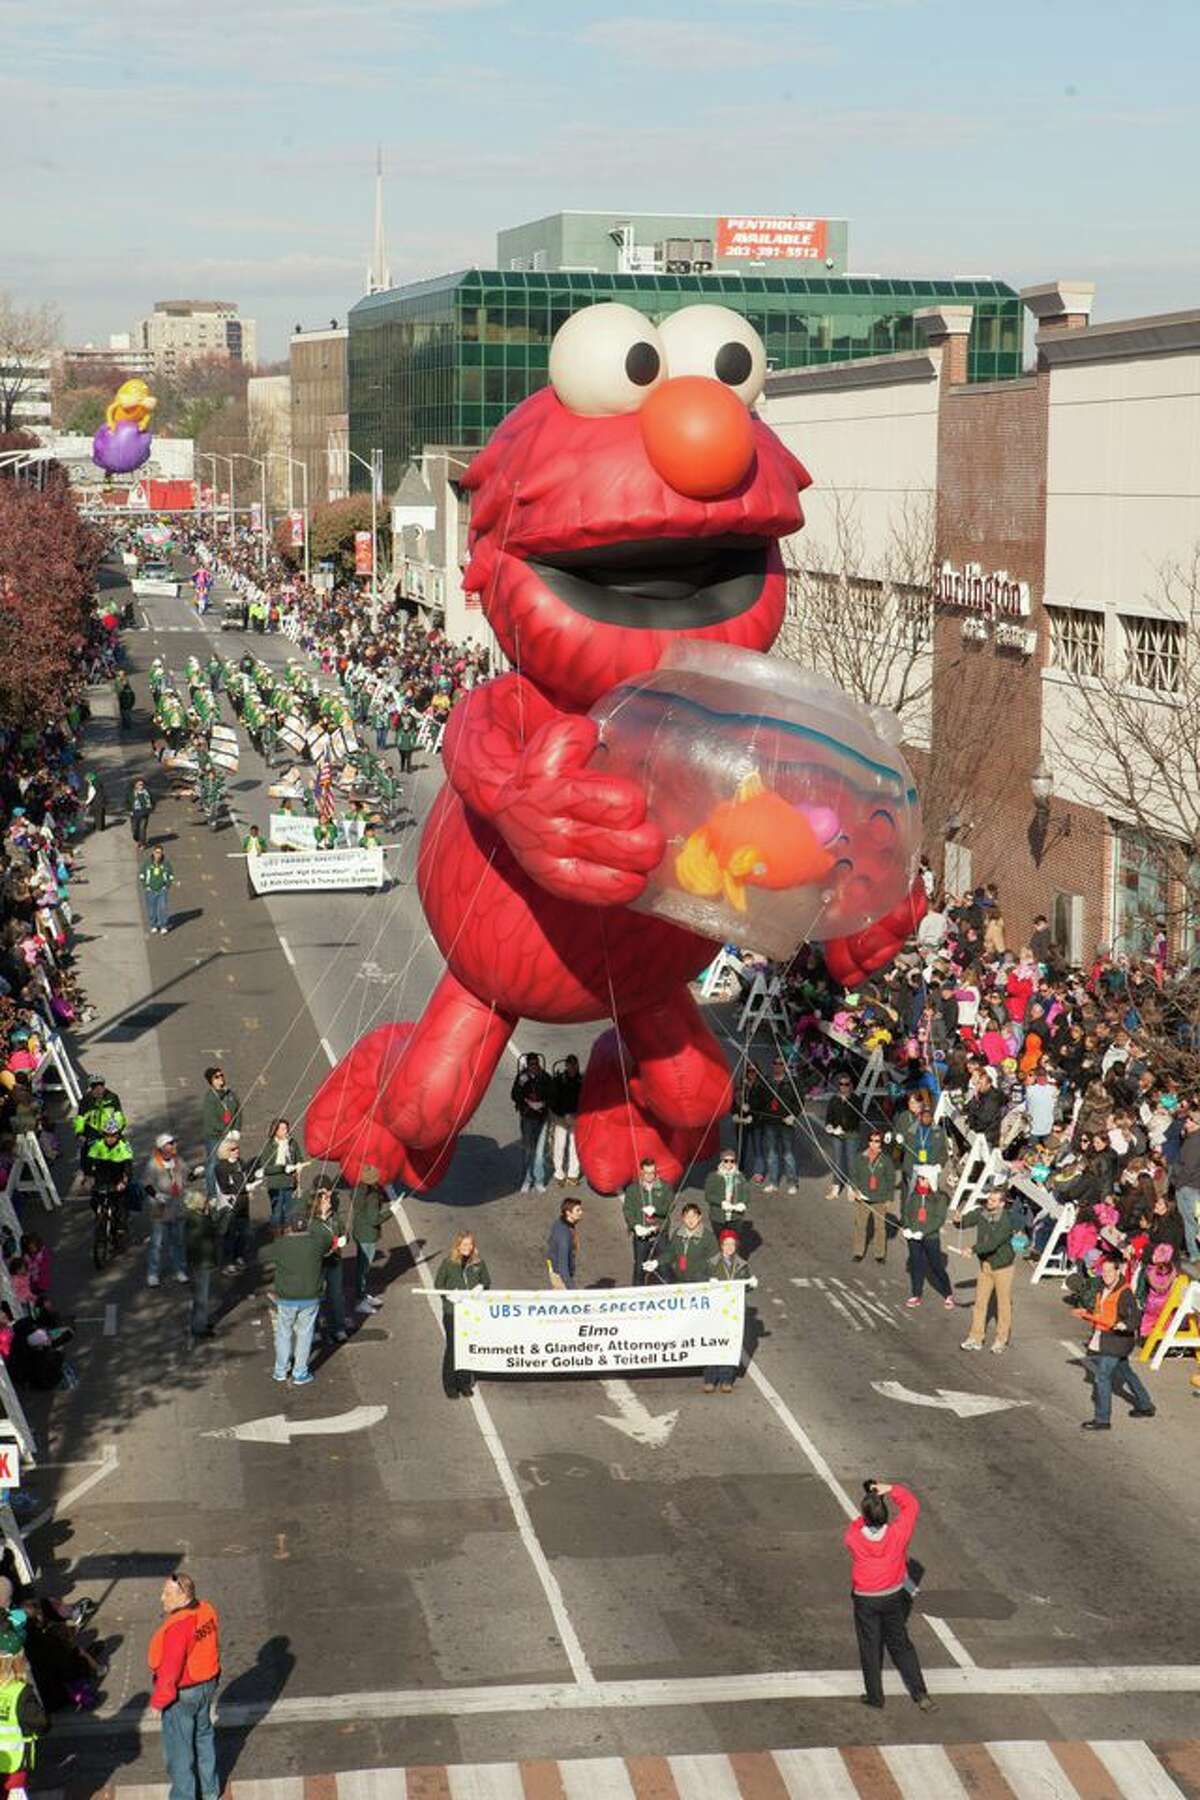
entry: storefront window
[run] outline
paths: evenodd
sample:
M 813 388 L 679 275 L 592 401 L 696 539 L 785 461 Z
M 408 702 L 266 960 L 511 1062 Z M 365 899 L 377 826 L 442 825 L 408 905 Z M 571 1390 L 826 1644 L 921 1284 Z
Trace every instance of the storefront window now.
M 1114 951 L 1140 955 L 1148 953 L 1152 945 L 1157 921 L 1168 914 L 1169 886 L 1166 859 L 1161 845 L 1153 836 L 1118 827 L 1115 834 L 1115 873 L 1113 895 L 1112 941 Z

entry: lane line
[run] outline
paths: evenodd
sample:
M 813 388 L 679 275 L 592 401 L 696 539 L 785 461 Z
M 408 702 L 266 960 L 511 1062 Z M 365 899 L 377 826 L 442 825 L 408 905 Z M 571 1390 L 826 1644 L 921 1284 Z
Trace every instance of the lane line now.
M 577 1684 L 589 1690 L 595 1687 L 595 1679 L 567 1610 L 560 1585 L 539 1542 L 524 1498 L 487 1406 L 477 1384 L 471 1402 L 476 1420 L 513 1512 L 519 1534 L 540 1581 L 565 1653 Z M 423 1257 L 401 1198 L 396 1195 L 391 1208 L 423 1286 L 428 1292 L 434 1289 L 427 1259 Z
M 499 1715 L 728 1706 L 757 1702 L 836 1701 L 858 1698 L 863 1686 L 858 1668 L 612 1681 L 481 1685 L 462 1688 L 391 1689 L 217 1704 L 218 1723 L 227 1729 L 259 1724 L 286 1725 L 406 1718 Z M 1104 1697 L 1139 1693 L 1200 1694 L 1200 1666 L 1063 1665 L 1058 1667 L 944 1668 L 925 1671 L 930 1692 L 943 1697 Z M 111 1711 L 55 1718 L 55 1738 L 103 1737 L 118 1728 L 150 1734 L 160 1730 L 160 1715 L 131 1705 Z M 883 1674 L 886 1695 L 904 1697 L 900 1678 L 890 1669 Z M 987 1746 L 1003 1770 L 1002 1753 L 1013 1745 L 1001 1743 Z M 1107 1759 L 1114 1748 L 1106 1741 L 1101 1752 Z
M 973 1658 L 947 1623 L 939 1617 L 923 1612 L 917 1616 L 923 1618 L 958 1666 L 965 1669 L 972 1669 L 977 1666 Z
M 769 1379 L 758 1366 L 757 1361 L 750 1361 L 748 1351 L 743 1351 L 742 1364 L 748 1378 L 755 1385 L 786 1430 L 800 1448 L 813 1470 L 824 1483 L 845 1515 L 852 1519 L 859 1516 L 859 1508 Z
M 39 1512 L 23 1529 L 26 1537 L 46 1524 L 60 1514 L 65 1514 L 82 1498 L 109 1475 L 115 1472 L 119 1466 L 116 1444 L 107 1444 L 103 1446 L 101 1461 L 92 1469 L 91 1473 L 58 1497 L 55 1503 Z
M 103 1327 L 103 1335 L 107 1337 L 116 1337 L 117 1331 L 118 1309 L 116 1303 L 108 1303 L 105 1307 Z
M 279 943 L 286 961 L 294 970 L 296 967 L 296 961 L 287 938 L 282 934 L 277 934 Z

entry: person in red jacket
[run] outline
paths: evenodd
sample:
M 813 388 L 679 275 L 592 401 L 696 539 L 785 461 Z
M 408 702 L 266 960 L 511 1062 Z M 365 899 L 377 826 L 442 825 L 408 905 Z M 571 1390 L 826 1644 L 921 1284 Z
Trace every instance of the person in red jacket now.
M 918 1655 L 906 1628 L 912 1601 L 905 1587 L 908 1580 L 908 1550 L 920 1509 L 916 1496 L 902 1485 L 868 1481 L 865 1485 L 860 1517 L 847 1526 L 842 1539 L 851 1556 L 853 1614 L 865 1689 L 862 1704 L 875 1708 L 883 1708 L 882 1664 L 885 1645 L 912 1699 L 924 1713 L 936 1709 L 927 1692 Z M 890 1494 L 896 1510 L 895 1518 L 890 1517 L 887 1498 Z
M 216 1611 L 209 1602 L 197 1599 L 194 1580 L 184 1573 L 167 1576 L 160 1596 L 164 1619 L 151 1639 L 147 1660 L 154 1679 L 150 1705 L 161 1714 L 164 1755 L 171 1781 L 171 1795 L 196 1795 L 198 1782 L 199 1800 L 220 1800 L 221 1788 L 217 1770 L 212 1708 L 220 1672 L 219 1623 Z

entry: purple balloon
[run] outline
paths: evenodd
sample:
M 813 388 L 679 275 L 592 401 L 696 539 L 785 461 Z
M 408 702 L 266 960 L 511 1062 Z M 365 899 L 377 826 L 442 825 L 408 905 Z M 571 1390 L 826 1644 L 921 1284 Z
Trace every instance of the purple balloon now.
M 152 433 L 144 431 L 131 421 L 125 420 L 114 426 L 104 424 L 95 432 L 93 440 L 93 461 L 111 475 L 129 473 L 141 466 L 149 458 L 152 442 Z

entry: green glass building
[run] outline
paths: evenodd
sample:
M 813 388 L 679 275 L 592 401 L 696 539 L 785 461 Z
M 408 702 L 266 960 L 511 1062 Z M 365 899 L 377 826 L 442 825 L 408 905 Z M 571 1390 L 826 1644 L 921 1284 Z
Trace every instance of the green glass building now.
M 701 299 L 728 306 L 745 315 L 764 339 L 771 368 L 781 370 L 879 355 L 920 345 L 912 312 L 931 305 L 971 303 L 975 309 L 969 343 L 969 380 L 988 382 L 1021 374 L 1023 318 L 1017 292 L 999 281 L 916 280 L 851 276 L 772 276 L 746 273 L 670 274 L 469 270 L 364 297 L 349 313 L 348 375 L 350 448 L 369 464 L 372 448 L 383 448 L 384 493 L 394 492 L 409 461 L 427 444 L 477 448 L 512 407 L 547 381 L 549 344 L 560 325 L 575 310 L 603 301 L 624 301 L 656 320 Z M 351 460 L 352 485 L 360 489 L 370 484 L 367 469 Z

